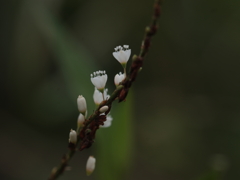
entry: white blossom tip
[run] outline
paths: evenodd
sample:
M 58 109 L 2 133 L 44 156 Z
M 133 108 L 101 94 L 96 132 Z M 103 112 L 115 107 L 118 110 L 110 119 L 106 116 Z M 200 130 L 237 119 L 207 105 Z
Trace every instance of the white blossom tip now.
M 122 65 L 127 63 L 131 54 L 131 49 L 129 49 L 129 45 L 123 45 L 123 47 L 121 46 L 117 46 L 115 49 L 114 47 L 115 51 L 114 53 L 113 51 L 113 56 L 114 56 L 116 60 L 118 60 L 121 65 L 122 63 Z
M 96 159 L 92 156 L 90 156 L 87 161 L 86 168 L 86 172 L 88 176 L 91 175 L 95 168 Z
M 105 87 L 107 81 L 108 75 L 107 77 L 106 71 L 99 71 L 101 70 L 97 71 L 92 74 L 91 75 L 91 81 L 92 83 L 98 90 L 103 91 L 103 90 Z
M 78 120 L 77 121 L 77 125 L 79 129 L 83 124 L 85 120 L 85 118 L 83 114 L 79 113 Z
M 69 143 L 71 143 L 76 144 L 77 142 L 77 135 L 76 131 L 71 129 L 69 135 Z
M 84 116 L 87 110 L 87 108 L 86 99 L 81 95 L 79 95 L 77 99 L 77 104 L 79 112 L 83 114 Z

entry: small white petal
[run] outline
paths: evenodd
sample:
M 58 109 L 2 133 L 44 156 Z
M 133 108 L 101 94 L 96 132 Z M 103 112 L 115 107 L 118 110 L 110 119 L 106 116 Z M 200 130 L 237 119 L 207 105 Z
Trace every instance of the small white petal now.
M 113 55 L 115 59 L 119 61 L 118 58 L 118 56 L 119 52 L 113 52 Z
M 105 120 L 104 125 L 103 125 L 100 127 L 106 128 L 111 126 L 112 122 L 110 121 L 106 121 Z
M 130 57 L 131 53 L 131 49 L 127 49 L 129 50 L 125 50 L 125 53 L 127 60 L 128 61 Z
M 104 100 L 107 100 L 110 96 L 108 93 L 108 89 L 105 89 L 104 92 Z
M 101 127 L 106 128 L 111 126 L 113 118 L 112 117 L 109 113 L 107 116 L 106 122 L 105 120 L 104 125 L 100 126 Z

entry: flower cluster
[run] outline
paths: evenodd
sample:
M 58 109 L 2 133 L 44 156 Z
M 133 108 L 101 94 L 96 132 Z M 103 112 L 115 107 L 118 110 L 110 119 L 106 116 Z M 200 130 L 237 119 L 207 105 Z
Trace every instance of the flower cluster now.
M 71 129 L 69 136 L 69 147 L 74 148 L 78 142 L 78 138 L 80 137 L 82 141 L 80 146 L 80 150 L 85 148 L 90 147 L 95 135 L 96 130 L 100 127 L 106 128 L 111 126 L 113 118 L 110 114 L 110 106 L 105 104 L 110 97 L 108 93 L 108 89 L 105 88 L 107 81 L 108 77 L 105 70 L 101 70 L 94 72 L 90 75 L 90 79 L 94 87 L 93 99 L 95 104 L 97 107 L 97 115 L 96 119 L 89 124 L 84 124 L 87 120 L 87 106 L 86 99 L 80 94 L 77 99 L 77 103 L 79 114 L 77 121 L 77 132 Z M 126 77 L 126 66 L 130 56 L 131 50 L 128 45 L 122 46 L 117 46 L 113 55 L 116 59 L 122 66 L 124 70 L 124 73 L 120 72 L 114 76 L 114 80 L 115 86 L 119 86 Z M 92 171 L 93 171 L 95 167 L 95 163 L 96 159 L 94 157 L 90 156 L 87 163 L 87 174 L 90 175 Z M 87 137 L 85 134 L 77 134 L 81 128 L 89 128 L 90 132 Z
M 92 83 L 95 87 L 93 95 L 93 98 L 94 102 L 99 108 L 99 113 L 102 115 L 106 115 L 106 120 L 103 125 L 99 126 L 102 127 L 109 127 L 111 124 L 113 118 L 110 116 L 109 111 L 109 107 L 107 106 L 99 107 L 102 102 L 107 100 L 110 96 L 108 94 L 108 90 L 109 89 L 105 88 L 107 81 L 108 77 L 105 70 L 104 71 L 100 70 L 95 72 L 94 72 L 90 75 L 90 79 Z M 126 65 L 129 59 L 131 52 L 131 50 L 128 45 L 123 45 L 123 48 L 122 46 L 118 46 L 115 48 L 115 52 L 113 52 L 113 55 L 119 63 L 123 66 L 124 72 L 125 73 L 119 72 L 119 73 L 115 75 L 114 80 L 115 85 L 118 86 L 126 77 Z M 85 98 L 81 95 L 79 95 L 77 99 L 77 104 L 79 112 L 80 112 L 78 118 L 77 122 L 78 130 L 83 125 L 87 116 L 87 106 Z M 71 137 L 73 136 L 72 133 L 73 129 L 71 132 Z M 75 138 L 71 138 L 69 139 L 73 139 Z

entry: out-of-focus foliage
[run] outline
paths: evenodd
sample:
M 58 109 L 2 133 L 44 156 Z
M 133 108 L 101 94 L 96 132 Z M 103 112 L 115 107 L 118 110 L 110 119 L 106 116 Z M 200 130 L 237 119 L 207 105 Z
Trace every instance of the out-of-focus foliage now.
M 125 102 L 121 104 L 115 103 L 112 112 L 114 120 L 111 128 L 98 130 L 96 142 L 92 148 L 77 154 L 70 163 L 72 170 L 64 173 L 61 179 L 85 179 L 85 164 L 89 155 L 93 155 L 97 158 L 96 171 L 89 179 L 152 179 L 173 180 L 198 179 L 196 180 L 237 179 L 240 175 L 238 170 L 240 159 L 240 110 L 240 72 L 240 52 L 240 1 L 234 0 L 227 1 L 221 0 L 164 0 L 158 33 L 153 39 L 152 46 L 139 76 L 131 91 L 133 95 Z M 110 92 L 114 89 L 113 76 L 122 69 L 112 56 L 113 48 L 118 45 L 129 44 L 133 53 L 138 53 L 145 26 L 150 22 L 153 1 L 124 0 L 120 2 L 107 0 L 102 1 L 64 0 L 7 0 L 1 7 L 1 43 L 0 90 L 1 104 L 0 115 L 2 122 L 0 129 L 0 139 L 2 143 L 0 153 L 0 180 L 31 180 L 46 179 L 52 167 L 58 163 L 62 155 L 67 149 L 68 134 L 70 129 L 76 127 L 77 112 L 76 99 L 80 93 L 86 97 L 90 114 L 94 108 L 92 100 L 93 87 L 90 81 L 90 73 L 96 70 L 105 69 L 109 76 L 108 86 Z

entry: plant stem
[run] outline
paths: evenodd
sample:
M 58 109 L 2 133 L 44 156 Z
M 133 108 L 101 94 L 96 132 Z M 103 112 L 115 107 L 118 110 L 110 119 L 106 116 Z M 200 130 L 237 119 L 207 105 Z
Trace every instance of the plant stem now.
M 68 153 L 64 154 L 58 167 L 53 168 L 53 169 L 50 176 L 47 180 L 56 180 L 64 171 L 67 166 L 68 163 L 75 153 L 77 149 L 75 148 L 77 147 L 84 141 L 81 137 L 82 133 L 83 135 L 88 133 L 88 129 L 87 129 L 92 122 L 98 118 L 100 114 L 99 110 L 102 106 L 106 105 L 110 107 L 111 107 L 113 100 L 114 102 L 117 98 L 120 102 L 126 99 L 129 89 L 130 88 L 132 83 L 136 78 L 140 68 L 142 67 L 143 60 L 145 56 L 149 49 L 151 42 L 151 37 L 156 33 L 157 29 L 157 20 L 161 13 L 160 3 L 161 1 L 160 0 L 156 0 L 154 6 L 154 12 L 151 24 L 147 27 L 145 31 L 145 35 L 142 43 L 141 50 L 139 54 L 139 56 L 134 55 L 130 70 L 125 79 L 114 91 L 108 99 L 102 102 L 94 112 L 89 118 L 85 120 L 84 125 L 77 129 L 77 132 L 78 136 L 77 143 L 73 147 L 69 147 Z M 90 146 L 79 149 L 82 150 L 89 147 Z

